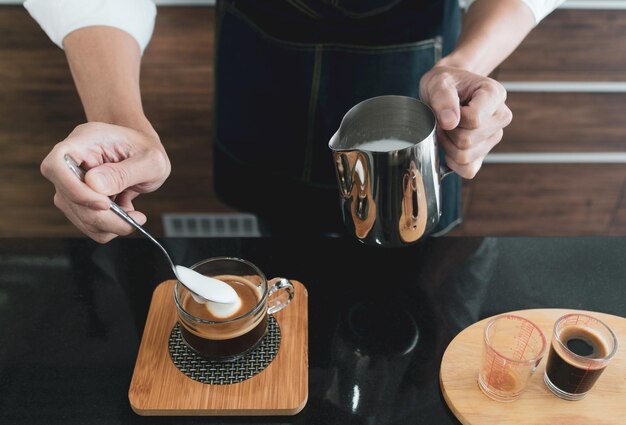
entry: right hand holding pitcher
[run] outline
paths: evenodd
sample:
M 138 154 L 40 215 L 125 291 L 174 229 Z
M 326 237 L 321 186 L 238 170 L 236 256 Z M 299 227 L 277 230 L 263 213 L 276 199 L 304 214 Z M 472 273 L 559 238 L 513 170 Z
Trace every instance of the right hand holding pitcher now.
M 512 121 L 512 111 L 505 105 L 506 91 L 502 85 L 493 79 L 458 68 L 438 65 L 425 74 L 420 81 L 420 98 L 432 108 L 435 113 L 438 125 L 438 141 L 446 152 L 446 164 L 459 175 L 467 179 L 473 178 L 479 170 L 485 157 L 502 138 L 504 129 Z

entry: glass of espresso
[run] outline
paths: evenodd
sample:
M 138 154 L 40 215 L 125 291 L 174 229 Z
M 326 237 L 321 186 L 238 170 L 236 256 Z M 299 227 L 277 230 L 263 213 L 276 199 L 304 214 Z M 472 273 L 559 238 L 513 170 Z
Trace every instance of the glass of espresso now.
M 544 375 L 544 382 L 551 391 L 560 398 L 567 400 L 579 400 L 584 398 L 594 385 L 605 369 L 617 351 L 618 345 L 616 337 L 610 328 L 600 320 L 589 315 L 576 313 L 562 316 L 555 322 L 551 344 Z
M 205 301 L 196 297 L 177 281 L 174 290 L 174 300 L 183 339 L 187 346 L 199 355 L 209 360 L 222 361 L 229 361 L 237 359 L 254 350 L 268 331 L 268 315 L 277 312 L 286 306 L 294 296 L 294 285 L 286 278 L 274 278 L 269 283 L 264 274 L 257 266 L 246 260 L 233 257 L 216 257 L 203 260 L 190 267 L 197 272 L 225 282 L 236 290 L 239 300 L 236 304 L 228 305 Z

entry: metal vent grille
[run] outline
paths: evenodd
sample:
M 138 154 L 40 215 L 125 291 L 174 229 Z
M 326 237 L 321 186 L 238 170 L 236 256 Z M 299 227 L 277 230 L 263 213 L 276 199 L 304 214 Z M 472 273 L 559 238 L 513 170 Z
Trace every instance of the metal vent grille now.
M 214 213 L 210 214 L 165 214 L 162 216 L 164 232 L 164 237 L 257 237 L 261 236 L 256 216 L 251 214 L 239 213 Z

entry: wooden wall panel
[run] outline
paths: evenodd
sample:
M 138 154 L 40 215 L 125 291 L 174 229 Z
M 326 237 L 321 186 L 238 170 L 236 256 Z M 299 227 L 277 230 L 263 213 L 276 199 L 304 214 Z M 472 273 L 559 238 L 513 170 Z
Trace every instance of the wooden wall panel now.
M 619 151 L 626 152 L 626 93 L 525 93 L 517 92 L 508 94 L 507 104 L 513 113 L 513 119 L 510 125 L 505 128 L 502 141 L 494 148 L 493 152 L 594 152 Z
M 464 209 L 467 220 L 452 234 L 461 235 L 585 235 L 626 234 L 626 210 L 623 199 L 626 180 L 626 165 L 588 164 L 485 164 L 475 179 L 464 181 Z
M 557 9 L 532 30 L 523 42 L 497 70 L 493 76 L 502 81 L 626 81 L 626 10 L 583 10 Z
M 0 196 L 3 206 L 0 210 L 0 236 L 33 236 L 76 235 L 80 234 L 53 205 L 53 186 L 43 178 L 39 171 L 39 164 L 55 143 L 63 139 L 84 117 L 78 96 L 74 87 L 63 52 L 51 42 L 22 7 L 6 7 L 0 7 L 0 102 Z
M 607 233 L 611 235 L 626 235 L 626 183 L 622 188 L 619 198 L 619 202 L 615 211 L 614 217 L 612 221 L 610 229 Z
M 575 235 L 626 234 L 626 202 L 625 198 L 626 164 L 486 164 L 474 180 L 464 182 L 464 199 L 465 223 L 453 234 L 482 235 Z M 558 9 L 550 15 L 533 30 L 518 49 L 493 73 L 493 77 L 504 82 L 514 81 L 527 82 L 539 81 L 626 82 L 626 11 L 612 10 L 574 10 Z M 626 93 L 522 92 L 509 91 L 507 103 L 513 112 L 513 121 L 505 130 L 503 141 L 492 151 L 496 153 L 552 152 L 626 152 Z
M 212 156 L 213 67 L 214 9 L 207 7 L 160 7 L 153 37 L 144 54 L 142 65 L 141 85 L 145 111 L 161 138 L 172 164 L 172 171 L 169 178 L 158 191 L 141 197 L 137 205 L 148 213 L 149 223 L 145 227 L 158 234 L 162 234 L 161 213 L 188 213 L 231 212 L 235 211 L 216 199 L 213 189 Z

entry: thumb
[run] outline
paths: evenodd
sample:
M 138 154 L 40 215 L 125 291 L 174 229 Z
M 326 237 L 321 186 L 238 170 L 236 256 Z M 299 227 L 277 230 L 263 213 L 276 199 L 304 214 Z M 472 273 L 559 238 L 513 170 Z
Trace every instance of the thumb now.
M 458 126 L 460 121 L 460 101 L 456 87 L 453 85 L 444 85 L 438 87 L 430 93 L 430 105 L 434 112 L 439 126 L 444 130 L 452 130 Z
M 116 163 L 106 163 L 93 168 L 86 173 L 85 182 L 95 191 L 108 196 L 116 195 L 131 187 L 151 182 L 153 177 L 152 175 L 156 170 L 151 166 L 140 159 L 132 157 Z

